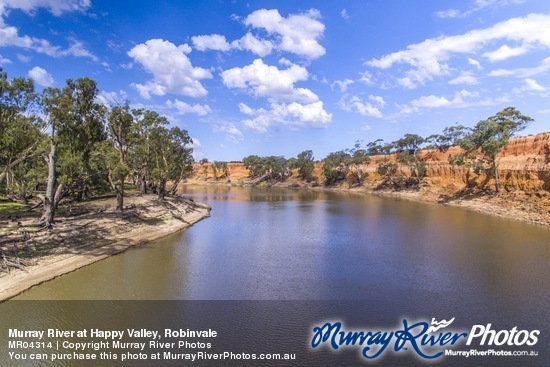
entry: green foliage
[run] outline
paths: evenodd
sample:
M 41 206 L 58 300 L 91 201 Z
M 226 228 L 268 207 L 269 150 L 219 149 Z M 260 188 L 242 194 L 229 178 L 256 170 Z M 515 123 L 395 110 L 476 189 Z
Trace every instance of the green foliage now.
M 264 159 L 256 155 L 251 155 L 243 158 L 243 163 L 245 167 L 249 172 L 249 177 L 253 178 L 257 178 L 261 176 L 265 173 L 267 169 L 264 164 Z
M 15 194 L 26 199 L 27 191 L 33 184 L 26 179 L 34 178 L 36 161 L 37 157 L 40 153 L 40 146 L 44 137 L 42 131 L 44 124 L 37 114 L 37 107 L 40 101 L 34 90 L 34 82 L 30 79 L 20 78 L 8 79 L 7 73 L 0 68 L 0 184 L 6 179 L 6 186 L 2 185 L 1 189 L 6 195 Z M 33 170 L 33 174 L 27 175 L 29 170 Z M 33 159 L 35 162 L 28 162 Z
M 303 180 L 310 182 L 314 180 L 313 172 L 314 168 L 314 161 L 313 152 L 310 150 L 305 150 L 298 154 L 296 158 L 289 161 L 289 165 L 291 169 L 298 169 L 298 176 Z
M 458 145 L 461 140 L 468 133 L 468 128 L 461 125 L 455 125 L 457 124 L 447 127 L 443 130 L 443 134 L 435 134 L 428 137 L 426 141 L 431 143 L 434 148 L 442 152 L 446 151 L 452 146 Z
M 420 153 L 422 146 L 426 141 L 425 139 L 415 134 L 405 134 L 404 137 L 394 142 L 393 145 L 395 148 L 398 162 L 409 167 L 415 176 L 417 183 L 420 183 L 426 172 L 426 164 L 421 160 Z
M 337 184 L 345 179 L 349 169 L 347 163 L 347 159 L 351 158 L 350 154 L 345 151 L 331 152 L 324 160 L 323 169 L 323 174 L 325 178 L 325 184 L 326 186 Z
M 260 157 L 256 155 L 251 155 L 243 158 L 243 163 L 245 167 L 249 172 L 249 177 L 254 178 L 259 178 L 263 176 L 266 176 L 271 179 L 282 180 L 289 176 L 289 165 L 287 160 L 281 156 L 274 156 Z
M 469 133 L 462 138 L 458 140 L 458 144 L 463 148 L 465 152 L 462 157 L 456 158 L 449 161 L 452 164 L 465 164 L 477 173 L 483 172 L 489 176 L 495 178 L 495 188 L 497 192 L 500 190 L 498 176 L 498 162 L 497 155 L 508 143 L 513 134 L 526 128 L 529 123 L 534 120 L 530 117 L 522 114 L 518 110 L 513 107 L 508 107 L 485 120 L 479 121 Z
M 229 170 L 227 162 L 214 161 L 211 165 L 215 180 L 221 179 L 229 177 Z

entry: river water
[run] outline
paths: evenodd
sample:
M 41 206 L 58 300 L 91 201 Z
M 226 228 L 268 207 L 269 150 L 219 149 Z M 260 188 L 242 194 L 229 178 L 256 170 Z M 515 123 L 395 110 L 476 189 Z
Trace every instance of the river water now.
M 227 304 L 246 308 L 247 301 L 272 301 L 259 304 L 279 304 L 281 309 L 302 309 L 307 315 L 307 308 L 321 306 L 327 316 L 352 320 L 361 319 L 371 325 L 390 327 L 404 318 L 455 318 L 465 327 L 475 323 L 500 325 L 498 328 L 541 329 L 548 333 L 548 311 L 550 296 L 550 231 L 527 224 L 475 213 L 461 209 L 351 193 L 270 189 L 187 186 L 184 195 L 212 205 L 211 217 L 196 224 L 186 231 L 126 252 L 36 287 L 1 306 L 25 300 L 219 300 L 241 302 Z M 5 310 L 13 324 L 24 323 L 29 317 L 20 311 Z M 486 365 L 517 365 L 515 361 L 501 359 Z M 71 321 L 61 317 L 56 323 L 67 328 Z M 539 365 L 540 359 L 532 360 L 523 361 L 521 365 Z M 56 318 L 48 313 L 48 321 Z

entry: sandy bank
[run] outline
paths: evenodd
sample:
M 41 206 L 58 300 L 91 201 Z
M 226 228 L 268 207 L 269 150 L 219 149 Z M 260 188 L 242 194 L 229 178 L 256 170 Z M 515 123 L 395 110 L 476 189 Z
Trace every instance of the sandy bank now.
M 211 211 L 208 205 L 181 198 L 168 198 L 163 202 L 159 202 L 154 195 L 132 196 L 124 200 L 128 208 L 122 213 L 114 211 L 115 204 L 113 199 L 101 200 L 83 204 L 72 208 L 63 216 L 57 216 L 59 221 L 52 230 L 37 230 L 27 226 L 33 219 L 20 219 L 18 223 L 13 224 L 6 222 L 0 232 L 5 252 L 18 254 L 22 258 L 31 258 L 32 265 L 26 267 L 26 272 L 19 270 L 13 270 L 8 274 L 4 273 L 0 274 L 0 301 L 11 298 L 34 286 L 126 250 L 131 247 L 143 244 L 181 230 L 209 216 Z

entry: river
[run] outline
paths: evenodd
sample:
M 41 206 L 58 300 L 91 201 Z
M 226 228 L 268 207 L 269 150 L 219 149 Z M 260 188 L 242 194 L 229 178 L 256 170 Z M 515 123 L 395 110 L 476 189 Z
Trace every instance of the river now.
M 548 331 L 548 309 L 550 297 L 549 230 L 536 226 L 472 212 L 463 209 L 353 193 L 293 190 L 187 186 L 184 195 L 212 205 L 211 217 L 196 224 L 188 230 L 110 258 L 36 287 L 6 303 L 30 300 L 198 300 L 240 301 L 241 307 L 248 301 L 271 301 L 292 309 L 306 305 L 321 305 L 326 315 L 354 320 L 367 317 L 368 324 L 388 327 L 398 324 L 402 318 L 457 318 L 464 326 L 476 323 L 499 325 L 503 328 L 542 329 Z M 29 317 L 13 307 L 3 313 L 11 322 L 24 324 Z M 62 317 L 55 323 L 68 329 L 70 320 Z M 494 365 L 508 365 L 498 359 Z M 341 311 L 351 306 L 355 311 Z

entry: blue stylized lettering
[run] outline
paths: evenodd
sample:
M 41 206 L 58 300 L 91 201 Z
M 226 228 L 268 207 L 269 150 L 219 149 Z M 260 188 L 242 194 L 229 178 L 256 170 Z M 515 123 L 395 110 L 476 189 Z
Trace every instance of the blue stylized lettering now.
M 423 335 L 429 327 L 429 324 L 426 322 L 419 322 L 415 324 L 408 326 L 407 320 L 403 320 L 404 329 L 396 332 L 395 334 L 397 338 L 396 342 L 394 346 L 394 350 L 397 351 L 402 350 L 408 341 L 417 354 L 427 359 L 432 359 L 440 356 L 445 352 L 440 352 L 435 354 L 431 356 L 424 354 L 418 345 L 416 339 Z M 414 335 L 410 332 L 413 330 L 419 328 L 420 326 L 421 330 Z

